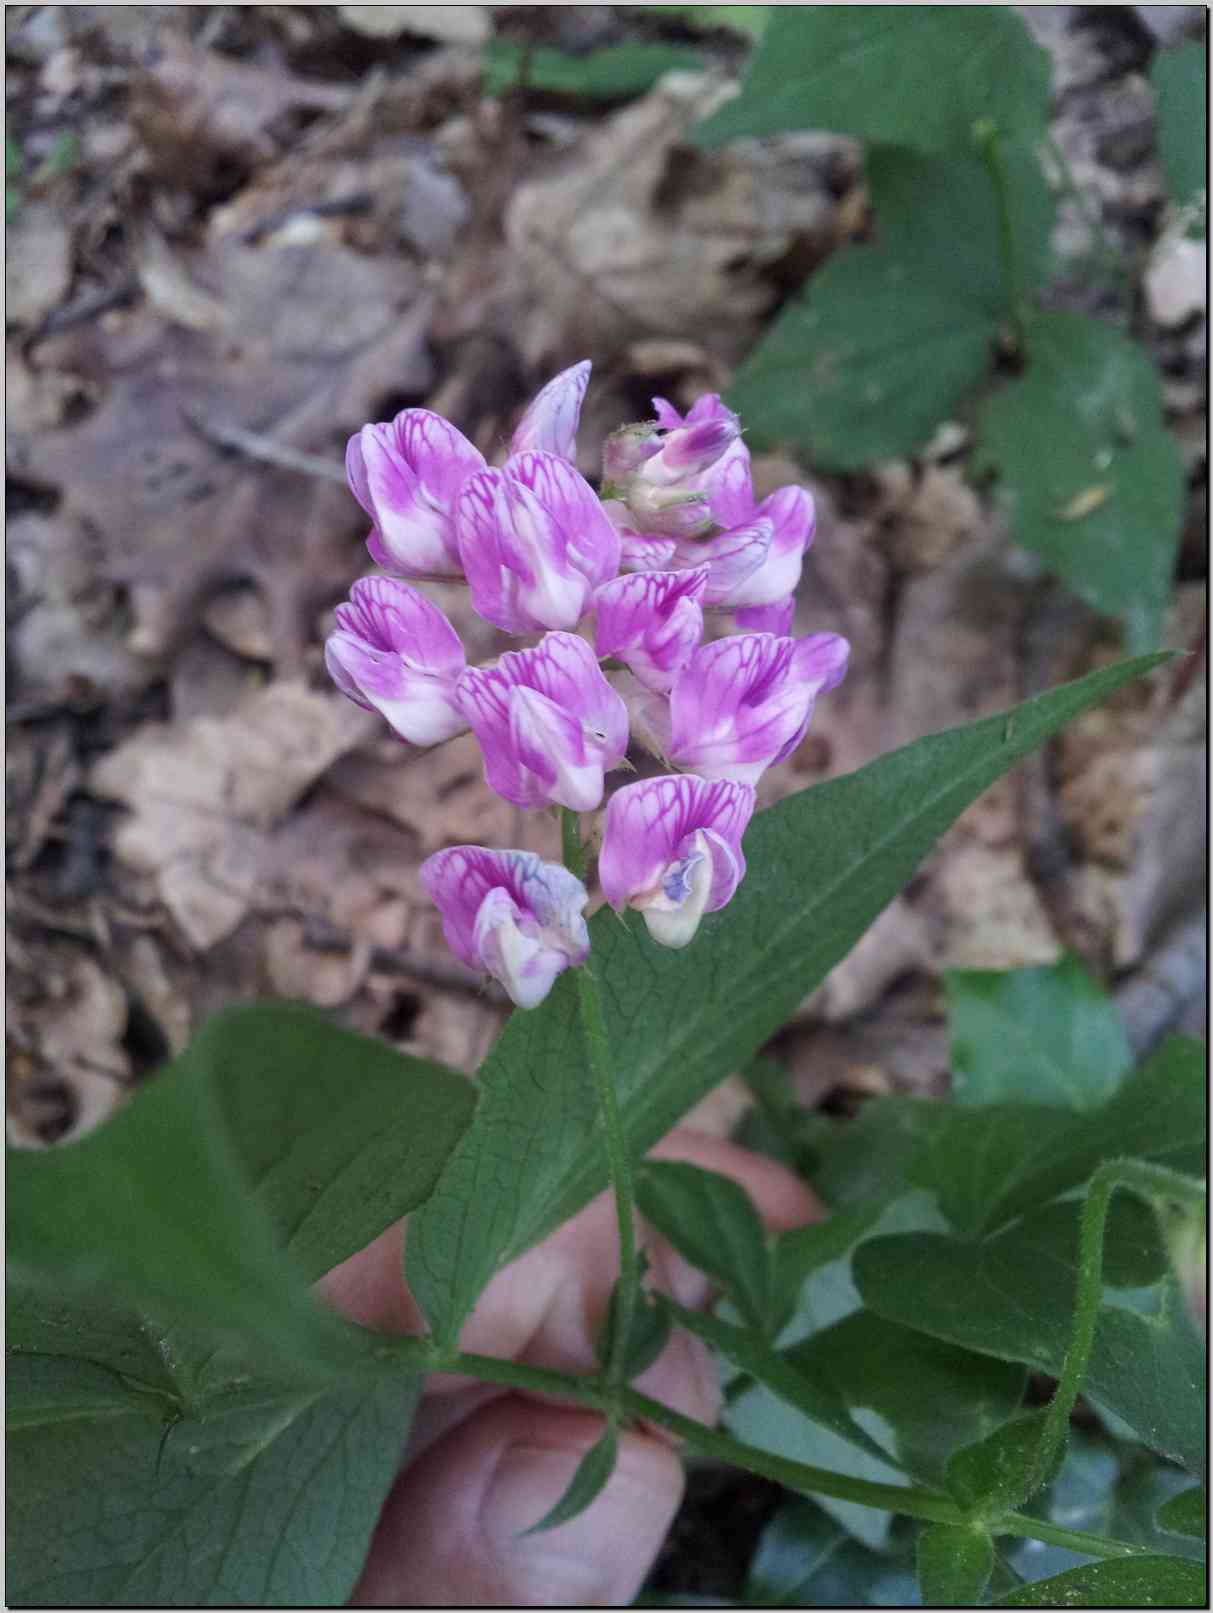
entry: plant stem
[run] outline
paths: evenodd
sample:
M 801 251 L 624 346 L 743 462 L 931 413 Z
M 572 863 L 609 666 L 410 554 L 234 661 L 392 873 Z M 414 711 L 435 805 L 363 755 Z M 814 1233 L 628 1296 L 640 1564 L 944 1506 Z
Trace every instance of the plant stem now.
M 1053 1397 L 1049 1405 L 1030 1476 L 1031 1494 L 1043 1486 L 1054 1460 L 1067 1440 L 1070 1418 L 1087 1369 L 1095 1337 L 1103 1292 L 1102 1269 L 1107 1215 L 1113 1195 L 1119 1188 L 1134 1192 L 1154 1208 L 1161 1202 L 1177 1202 L 1195 1207 L 1204 1204 L 1204 1189 L 1199 1183 L 1163 1167 L 1141 1161 L 1115 1160 L 1103 1163 L 1091 1177 L 1081 1213 L 1074 1325 Z
M 609 1040 L 598 984 L 589 960 L 576 971 L 582 1027 L 588 1063 L 597 1098 L 606 1147 L 609 1178 L 615 1202 L 620 1256 L 620 1277 L 604 1378 L 609 1389 L 617 1389 L 624 1383 L 628 1345 L 637 1303 L 640 1276 L 635 1233 L 635 1197 L 627 1145 L 615 1088 Z M 562 808 L 562 835 L 565 864 L 578 878 L 585 878 L 585 856 L 578 814 Z
M 1151 1547 L 1122 1541 L 1056 1525 L 1024 1514 L 1007 1514 L 989 1526 L 994 1533 L 1038 1540 L 1098 1558 L 1120 1558 L 1151 1554 Z
M 994 187 L 997 208 L 1001 255 L 1007 285 L 1008 309 L 1018 349 L 1022 351 L 1025 345 L 1026 302 L 1022 280 L 1022 268 L 1013 225 L 1008 174 L 1000 134 L 993 120 L 982 118 L 974 129 L 974 137 L 983 157 Z

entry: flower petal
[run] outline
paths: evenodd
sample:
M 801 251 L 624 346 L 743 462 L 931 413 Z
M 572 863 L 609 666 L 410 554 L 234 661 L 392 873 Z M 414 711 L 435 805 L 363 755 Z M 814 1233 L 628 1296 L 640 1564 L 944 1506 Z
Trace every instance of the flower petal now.
M 591 373 L 591 361 L 584 360 L 562 371 L 544 385 L 524 413 L 511 439 L 511 453 L 516 455 L 528 450 L 542 450 L 572 461 L 575 453 L 575 442 L 581 409 Z
M 569 462 L 549 453 L 526 451 L 511 457 L 505 470 L 533 492 L 564 534 L 569 562 L 593 588 L 617 575 L 619 569 L 620 537 L 591 487 Z

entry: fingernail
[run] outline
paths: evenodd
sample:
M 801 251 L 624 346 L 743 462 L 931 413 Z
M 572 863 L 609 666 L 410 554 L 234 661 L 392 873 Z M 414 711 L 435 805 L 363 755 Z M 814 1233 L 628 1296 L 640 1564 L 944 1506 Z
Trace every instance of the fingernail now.
M 631 1601 L 676 1512 L 681 1483 L 669 1452 L 636 1447 L 635 1441 L 625 1439 L 613 1477 L 589 1509 L 556 1528 L 531 1535 L 524 1534 L 552 1509 L 567 1490 L 584 1452 L 578 1449 L 521 1445 L 509 1447 L 500 1461 L 482 1506 L 482 1529 L 494 1561 L 504 1568 L 514 1595 L 524 1605 L 617 1604 Z

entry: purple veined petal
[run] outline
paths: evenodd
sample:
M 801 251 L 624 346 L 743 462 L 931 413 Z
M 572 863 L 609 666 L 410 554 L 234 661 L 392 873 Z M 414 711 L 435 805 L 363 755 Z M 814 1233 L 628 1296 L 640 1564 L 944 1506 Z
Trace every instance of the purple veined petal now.
M 329 636 L 325 646 L 326 667 L 339 689 L 361 706 L 380 712 L 400 737 L 417 746 L 431 746 L 452 738 L 468 727 L 453 700 L 454 676 L 409 665 L 396 651 L 376 649 L 353 633 L 340 629 Z
M 710 571 L 702 603 L 709 608 L 727 608 L 737 602 L 747 582 L 766 562 L 772 539 L 773 529 L 769 521 L 756 521 L 751 524 L 703 541 L 680 543 L 677 552 L 678 563 L 689 566 L 706 564 Z
M 738 607 L 768 606 L 784 601 L 795 592 L 800 580 L 804 553 L 812 541 L 815 529 L 815 512 L 812 498 L 805 489 L 789 485 L 772 494 L 758 506 L 756 517 L 771 522 L 773 540 L 763 565 L 748 577 L 731 597 L 728 603 Z
M 665 430 L 672 430 L 680 427 L 685 423 L 682 415 L 666 398 L 654 396 L 651 400 L 654 413 L 660 427 Z
M 339 627 L 356 633 L 378 649 L 395 651 L 413 666 L 435 672 L 447 672 L 457 677 L 467 662 L 461 638 L 440 608 L 417 589 L 390 577 L 368 577 L 353 583 L 350 601 L 337 606 L 335 616 Z
M 519 1006 L 531 1007 L 543 998 L 557 974 L 565 967 L 583 962 L 589 951 L 589 934 L 582 914 L 588 897 L 583 884 L 559 864 L 544 862 L 533 853 L 465 845 L 449 848 L 428 858 L 419 871 L 422 882 L 441 914 L 445 937 L 453 953 L 471 969 L 486 968 L 498 978 Z
M 469 477 L 461 489 L 456 505 L 456 527 L 460 554 L 476 612 L 506 632 L 520 634 L 576 625 L 587 607 L 591 590 L 586 578 L 570 562 L 566 537 L 557 521 L 531 489 L 506 471 L 489 469 Z
M 682 422 L 686 425 L 693 425 L 734 415 L 723 402 L 719 394 L 707 393 L 699 396 L 692 405 Z
M 619 569 L 620 543 L 619 535 L 590 486 L 569 462 L 550 453 L 524 452 L 511 458 L 504 469 L 529 489 L 553 518 L 564 537 L 569 561 L 593 588 L 617 575 Z M 554 627 L 574 623 L 549 623 Z
M 487 781 L 494 790 L 521 807 L 538 807 L 570 795 L 567 806 L 596 792 L 595 806 L 602 795 L 602 774 L 622 761 L 628 744 L 628 713 L 625 704 L 603 676 L 591 647 L 576 635 L 550 632 L 532 649 L 504 653 L 495 666 L 468 668 L 455 685 L 454 702 L 476 735 L 484 755 Z M 543 699 L 516 703 L 516 692 L 525 688 Z
M 534 781 L 535 799 L 516 802 L 521 806 L 557 804 L 578 812 L 595 810 L 601 802 L 605 781 L 599 751 L 587 743 L 585 728 L 579 720 L 533 688 L 515 688 L 510 695 L 510 742 L 524 774 Z
M 626 575 L 604 585 L 595 596 L 596 628 L 595 644 L 599 654 L 623 659 L 638 679 L 649 688 L 665 694 L 703 635 L 702 599 L 708 582 L 709 568 L 703 565 L 694 569 Z
M 752 488 L 750 452 L 744 441 L 739 438 L 732 442 L 720 458 L 696 479 L 696 484 L 708 499 L 714 520 L 721 528 L 730 529 L 747 524 L 758 514 Z
M 755 793 L 751 786 L 723 781 L 712 782 L 689 775 L 672 775 L 623 787 L 609 801 L 598 874 L 607 900 L 618 912 L 628 905 L 641 911 L 653 940 L 668 947 L 684 947 L 693 937 L 704 913 L 718 910 L 730 900 L 746 870 L 740 841 L 754 809 Z
M 693 424 L 689 423 L 668 433 L 657 454 L 646 457 L 636 473 L 640 480 L 657 486 L 692 485 L 692 480 L 713 466 L 740 436 L 740 421 L 731 411 L 723 410 L 718 414 Z
M 735 636 L 699 647 L 671 690 L 671 763 L 711 779 L 726 779 L 753 784 L 805 729 L 817 689 L 797 678 L 792 670 L 795 641 L 759 633 Z
M 795 597 L 791 596 L 773 604 L 741 607 L 735 611 L 734 620 L 738 628 L 744 632 L 762 632 L 778 637 L 789 636 L 795 609 Z
M 603 484 L 621 484 L 650 458 L 659 453 L 662 447 L 662 440 L 655 422 L 647 421 L 626 425 L 611 433 L 604 442 L 602 458 Z
M 448 577 L 462 574 L 452 516 L 455 496 L 465 477 L 484 466 L 483 456 L 447 421 L 428 410 L 405 410 L 391 422 L 366 425 L 347 449 L 347 472 L 352 490 L 374 520 L 375 558 L 403 575 L 415 577 Z
M 569 461 L 574 459 L 576 435 L 582 406 L 592 369 L 591 361 L 584 360 L 562 371 L 544 385 L 525 411 L 511 439 L 511 455 L 517 455 L 530 450 L 549 452 Z
M 848 666 L 850 650 L 849 642 L 838 634 L 822 633 L 808 636 L 795 642 L 792 664 L 795 676 L 813 685 L 816 693 L 829 693 L 842 682 Z

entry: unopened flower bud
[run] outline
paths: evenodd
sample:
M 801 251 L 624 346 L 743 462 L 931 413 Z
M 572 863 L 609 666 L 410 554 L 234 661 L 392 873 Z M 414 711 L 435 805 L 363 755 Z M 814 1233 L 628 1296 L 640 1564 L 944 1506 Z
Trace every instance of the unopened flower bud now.
M 604 442 L 602 460 L 604 485 L 620 486 L 648 459 L 660 452 L 663 440 L 655 422 L 642 422 L 618 428 Z

